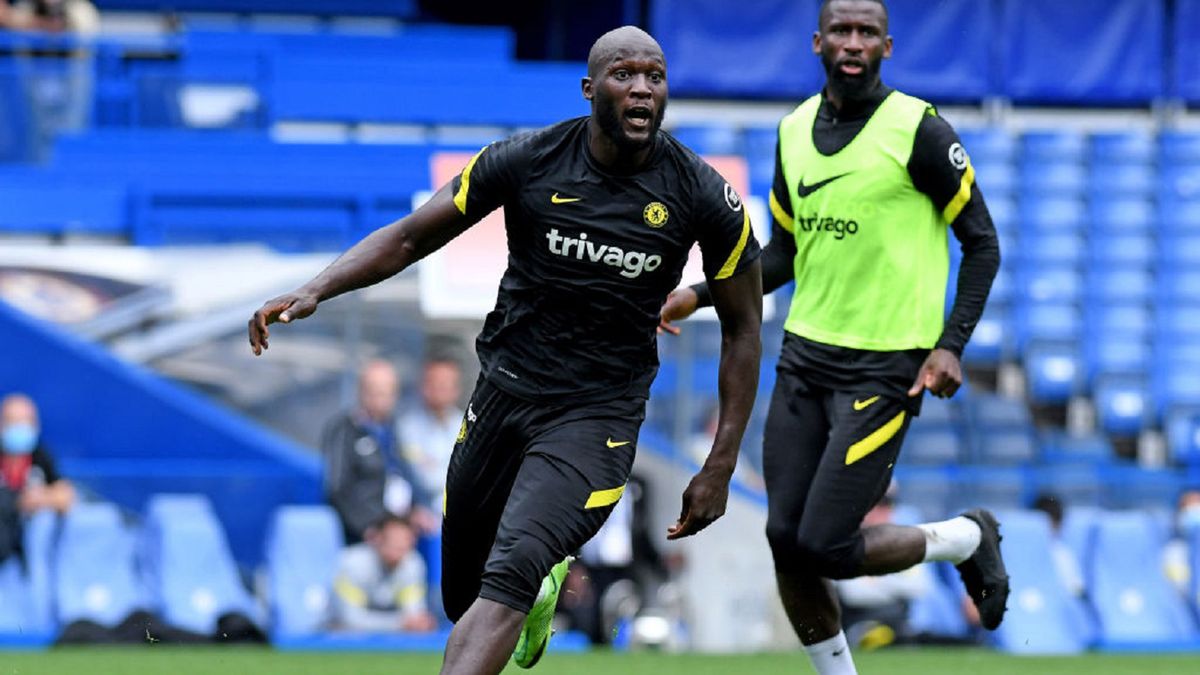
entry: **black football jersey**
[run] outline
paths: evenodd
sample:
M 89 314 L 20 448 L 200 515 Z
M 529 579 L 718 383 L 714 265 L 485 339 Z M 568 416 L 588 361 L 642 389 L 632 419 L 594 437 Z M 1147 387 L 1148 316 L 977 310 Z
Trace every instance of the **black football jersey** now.
M 477 220 L 501 205 L 504 209 L 508 247 L 508 267 L 500 283 L 495 309 L 488 316 L 476 343 L 484 377 L 508 392 L 527 399 L 567 402 L 601 401 L 624 396 L 646 396 L 657 369 L 656 331 L 659 310 L 667 294 L 678 285 L 690 248 L 699 241 L 707 278 L 724 279 L 746 268 L 761 252 L 740 197 L 714 169 L 664 131 L 657 135 L 648 162 L 632 174 L 615 173 L 598 164 L 588 149 L 588 117 L 582 117 L 493 143 L 479 152 L 452 182 L 456 206 L 466 215 Z

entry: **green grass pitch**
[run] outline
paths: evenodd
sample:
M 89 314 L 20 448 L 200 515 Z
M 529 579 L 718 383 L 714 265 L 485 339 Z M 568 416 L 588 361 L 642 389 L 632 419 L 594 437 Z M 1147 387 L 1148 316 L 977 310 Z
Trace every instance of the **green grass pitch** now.
M 322 653 L 278 652 L 267 649 L 227 647 L 206 649 L 151 646 L 140 648 L 67 648 L 38 652 L 0 651 L 0 675 L 377 675 L 437 674 L 440 663 L 440 654 Z M 1146 655 L 1091 654 L 1077 657 L 1015 657 L 982 650 L 894 649 L 855 655 L 861 675 L 935 675 L 940 673 L 975 675 L 1156 675 L 1200 673 L 1200 654 Z M 510 665 L 505 674 L 529 672 L 538 675 L 789 675 L 813 672 L 800 652 L 741 656 L 675 655 L 642 653 L 632 654 L 600 651 L 582 654 L 550 654 L 534 669 L 526 672 Z

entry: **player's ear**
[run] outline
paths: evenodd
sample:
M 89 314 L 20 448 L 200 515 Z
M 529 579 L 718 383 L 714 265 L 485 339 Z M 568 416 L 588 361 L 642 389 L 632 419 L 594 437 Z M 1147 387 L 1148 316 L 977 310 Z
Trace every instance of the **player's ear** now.
M 885 43 L 884 50 L 882 55 L 884 59 L 889 59 L 892 57 L 893 49 L 893 40 L 891 35 L 887 35 L 885 39 Z
M 593 99 L 593 87 L 591 77 L 584 77 L 581 81 L 581 86 L 584 99 L 590 101 Z
M 813 34 L 812 50 L 814 54 L 821 54 L 821 35 L 819 31 L 815 31 Z

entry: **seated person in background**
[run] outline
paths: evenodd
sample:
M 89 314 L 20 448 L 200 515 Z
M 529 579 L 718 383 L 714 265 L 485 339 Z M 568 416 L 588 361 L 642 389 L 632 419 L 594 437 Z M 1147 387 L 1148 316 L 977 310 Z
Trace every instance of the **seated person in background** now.
M 913 601 L 930 592 L 935 582 L 929 565 L 917 565 L 901 572 L 877 576 L 867 576 L 835 581 L 835 587 L 842 606 L 842 623 L 849 643 L 870 649 L 908 640 L 912 637 L 908 622 L 909 607 Z M 865 516 L 862 523 L 863 527 L 894 523 L 894 512 L 898 491 L 897 482 L 893 480 L 882 498 Z
M 342 552 L 334 584 L 335 596 L 335 628 L 363 632 L 427 632 L 436 628 L 437 621 L 427 608 L 426 568 L 422 558 L 414 551 L 416 536 L 408 519 L 388 513 L 369 530 L 366 542 L 350 546 Z
M 412 465 L 423 484 L 424 489 L 432 501 L 425 505 L 436 513 L 441 512 L 441 500 L 445 487 L 450 457 L 463 422 L 464 411 L 457 405 L 462 393 L 461 382 L 461 369 L 457 362 L 445 356 L 432 356 L 424 364 L 420 393 L 420 404 L 401 416 L 399 430 L 403 457 Z
M 341 413 L 329 422 L 322 433 L 320 444 L 325 463 L 325 496 L 341 518 L 347 543 L 357 543 L 364 539 L 368 528 L 388 513 L 403 514 L 410 512 L 413 523 L 424 533 L 437 528 L 436 519 L 426 506 L 431 500 L 412 467 L 400 454 L 395 421 L 395 409 L 399 394 L 399 379 L 394 367 L 386 361 L 374 360 L 365 364 L 359 374 L 358 405 L 352 410 Z
M 1164 548 L 1163 553 L 1164 573 L 1172 585 L 1186 598 L 1190 593 L 1191 573 L 1189 550 L 1190 534 L 1200 528 L 1200 487 L 1191 487 L 1184 490 L 1178 498 L 1173 535 Z
M 40 428 L 38 411 L 34 402 L 27 395 L 17 393 L 6 396 L 0 403 L 0 560 L 21 550 L 21 517 L 43 509 L 52 509 L 62 514 L 70 509 L 75 499 L 75 492 L 71 483 L 59 475 L 51 455 L 40 442 Z
M 0 27 L 15 30 L 55 32 L 71 32 L 83 34 L 93 34 L 98 32 L 100 27 L 100 18 L 96 7 L 87 0 L 16 0 L 10 3 L 5 0 L 0 0 Z
M 1062 539 L 1062 525 L 1064 512 L 1061 500 L 1053 494 L 1041 493 L 1035 500 L 1031 508 L 1046 513 L 1050 522 L 1052 541 L 1051 552 L 1059 580 L 1073 597 L 1084 597 L 1086 590 L 1081 565 L 1071 548 Z

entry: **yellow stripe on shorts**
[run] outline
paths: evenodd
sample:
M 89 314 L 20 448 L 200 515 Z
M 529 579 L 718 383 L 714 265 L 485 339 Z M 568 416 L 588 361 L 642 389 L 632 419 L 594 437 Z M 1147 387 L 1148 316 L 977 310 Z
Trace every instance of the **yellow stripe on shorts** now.
M 620 499 L 625 489 L 625 484 L 620 487 L 592 492 L 583 508 L 590 509 L 604 507 L 615 503 Z
M 845 463 L 848 466 L 872 453 L 896 435 L 903 424 L 905 416 L 905 411 L 901 411 L 897 415 L 863 439 L 851 445 L 847 452 Z

